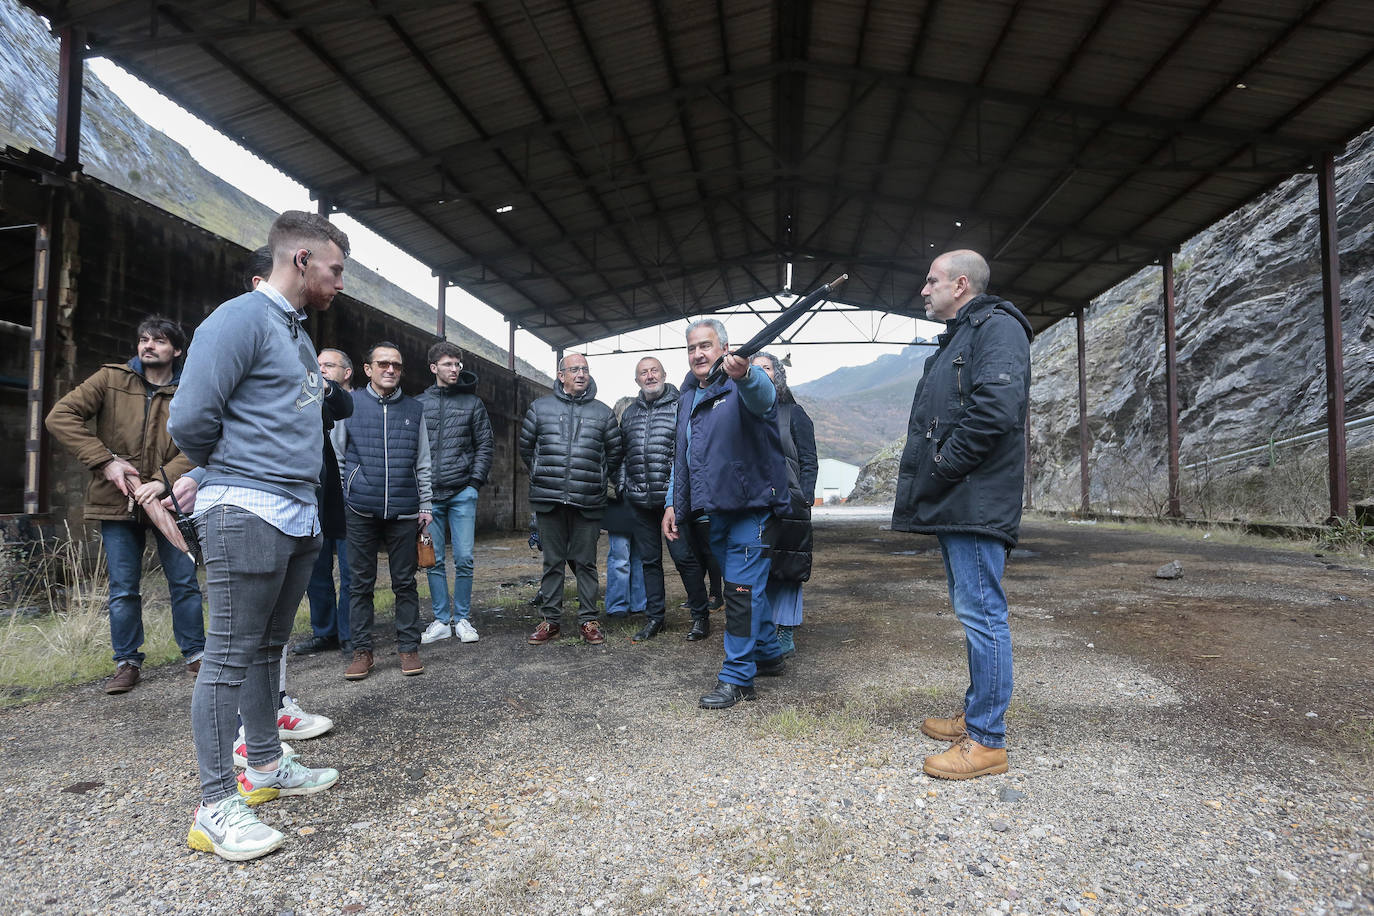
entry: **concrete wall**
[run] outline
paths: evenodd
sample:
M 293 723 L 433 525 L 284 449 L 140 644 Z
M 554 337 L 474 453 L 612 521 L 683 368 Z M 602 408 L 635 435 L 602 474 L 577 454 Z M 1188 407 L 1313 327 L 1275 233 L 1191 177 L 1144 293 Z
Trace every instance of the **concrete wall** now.
M 220 303 L 243 290 L 242 266 L 249 251 L 106 185 L 86 179 L 74 193 L 72 217 L 80 223 L 74 308 L 59 317 L 51 403 L 106 362 L 125 361 L 134 354 L 135 330 L 142 317 L 157 312 L 180 321 L 189 333 Z M 515 450 L 515 435 L 528 404 L 548 389 L 480 357 L 470 356 L 464 361 L 479 377 L 479 392 L 490 414 L 496 441 L 493 472 L 479 503 L 479 528 L 521 528 L 528 518 L 528 478 Z M 360 363 L 371 343 L 388 338 L 400 346 L 408 370 L 403 387 L 413 395 L 432 382 L 424 355 L 438 337 L 344 295 L 328 311 L 312 317 L 307 324 L 317 347 L 335 347 Z M 54 444 L 50 490 L 51 514 L 59 530 L 64 520 L 77 529 L 82 523 L 82 504 L 90 473 Z M 1 496 L 7 504 L 20 501 L 8 493 Z

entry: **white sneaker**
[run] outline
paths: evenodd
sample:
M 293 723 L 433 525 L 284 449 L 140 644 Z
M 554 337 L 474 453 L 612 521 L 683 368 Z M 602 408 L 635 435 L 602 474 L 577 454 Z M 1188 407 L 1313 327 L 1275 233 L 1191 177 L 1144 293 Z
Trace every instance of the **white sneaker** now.
M 464 618 L 458 621 L 457 626 L 457 633 L 462 643 L 469 643 L 478 641 L 479 637 L 478 633 L 468 619 Z
M 319 736 L 329 731 L 334 725 L 333 720 L 323 715 L 312 714 L 302 710 L 295 698 L 287 696 L 279 712 L 277 723 L 279 735 L 282 739 L 292 738 L 298 740 L 303 740 Z
M 237 775 L 238 793 L 248 806 L 254 806 L 280 797 L 313 794 L 324 791 L 332 786 L 339 779 L 339 772 L 332 768 L 309 768 L 299 763 L 295 754 L 283 756 L 275 770 L 254 776 L 250 769 Z
M 421 639 L 421 644 L 430 644 L 440 640 L 449 638 L 451 634 L 450 625 L 436 619 L 430 624 L 422 634 Z
M 246 753 L 246 740 L 243 728 L 240 727 L 233 746 L 232 756 L 234 765 L 242 768 L 247 768 Z M 282 756 L 293 753 L 291 746 L 285 742 L 281 742 Z
M 271 853 L 285 842 L 284 834 L 262 823 L 239 795 L 232 795 L 212 805 L 198 805 L 187 839 L 188 846 L 199 851 L 212 852 L 231 862 L 249 860 Z

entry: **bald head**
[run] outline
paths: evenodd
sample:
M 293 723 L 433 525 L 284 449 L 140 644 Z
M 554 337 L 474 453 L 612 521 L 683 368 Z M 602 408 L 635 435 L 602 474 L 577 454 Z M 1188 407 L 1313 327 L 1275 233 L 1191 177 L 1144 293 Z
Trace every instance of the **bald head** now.
M 933 321 L 950 321 L 968 301 L 986 291 L 990 277 L 990 271 L 985 259 L 975 251 L 964 249 L 943 253 L 932 262 L 922 293 L 928 318 Z

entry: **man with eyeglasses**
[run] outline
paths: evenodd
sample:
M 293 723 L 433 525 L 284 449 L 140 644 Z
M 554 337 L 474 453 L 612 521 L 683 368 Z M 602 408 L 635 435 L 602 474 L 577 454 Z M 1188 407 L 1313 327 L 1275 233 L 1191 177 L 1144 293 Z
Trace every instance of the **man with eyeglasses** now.
M 538 599 L 543 620 L 526 641 L 533 645 L 544 645 L 559 636 L 566 564 L 572 568 L 577 583 L 579 632 L 586 644 L 605 643 L 597 618 L 598 576 L 596 557 L 601 520 L 607 505 L 607 483 L 615 479 L 623 459 L 622 434 L 612 409 L 595 398 L 596 390 L 585 355 L 574 353 L 561 359 L 554 393 L 534 401 L 523 420 L 519 443 L 520 454 L 530 473 L 530 503 L 536 514 L 544 564 Z
M 349 681 L 366 679 L 374 667 L 373 621 L 378 552 L 385 546 L 394 600 L 398 652 L 402 675 L 419 675 L 424 669 L 418 654 L 421 636 L 417 584 L 417 534 L 430 523 L 432 505 L 429 440 L 424 428 L 424 410 L 419 401 L 406 396 L 399 388 L 404 364 L 397 344 L 385 340 L 371 347 L 364 368 L 369 384 L 353 392 L 354 412 L 344 431 L 345 449 L 344 497 L 351 582 L 349 598 L 353 657 L 344 674 Z
M 420 640 L 425 645 L 455 635 L 464 643 L 476 642 L 480 638 L 470 619 L 473 572 L 474 536 L 479 488 L 486 482 L 492 464 L 494 436 L 484 402 L 476 395 L 477 375 L 463 368 L 461 349 L 447 340 L 435 343 L 428 352 L 429 367 L 436 382 L 417 398 L 423 406 L 432 459 L 433 523 L 430 527 L 436 561 L 427 573 L 434 619 Z M 446 557 L 451 545 L 455 580 L 451 594 L 448 588 Z

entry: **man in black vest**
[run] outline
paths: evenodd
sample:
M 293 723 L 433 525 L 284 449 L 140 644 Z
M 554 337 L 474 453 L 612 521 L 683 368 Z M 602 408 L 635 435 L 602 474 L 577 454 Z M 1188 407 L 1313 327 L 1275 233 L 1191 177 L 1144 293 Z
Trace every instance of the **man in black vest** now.
M 586 644 L 602 644 L 605 640 L 597 620 L 598 578 L 596 555 L 601 520 L 607 505 L 607 484 L 616 479 L 623 457 L 622 433 L 611 408 L 595 398 L 596 390 L 585 355 L 573 353 L 561 360 L 554 394 L 534 400 L 523 421 L 519 441 L 520 456 L 530 471 L 530 502 L 537 515 L 545 568 L 538 596 L 543 620 L 527 640 L 531 645 L 543 645 L 560 635 L 565 564 L 572 567 L 577 582 L 579 631 Z
M 404 364 L 398 347 L 387 340 L 372 346 L 363 369 L 369 380 L 368 386 L 353 392 L 354 412 L 345 429 L 345 473 L 344 490 L 348 556 L 351 574 L 350 611 L 353 658 L 344 675 L 349 680 L 366 679 L 373 667 L 372 631 L 378 550 L 385 545 L 395 604 L 397 646 L 403 675 L 418 675 L 424 671 L 418 652 L 421 637 L 417 584 L 417 533 L 430 523 L 432 504 L 429 443 L 421 404 L 398 389 Z

